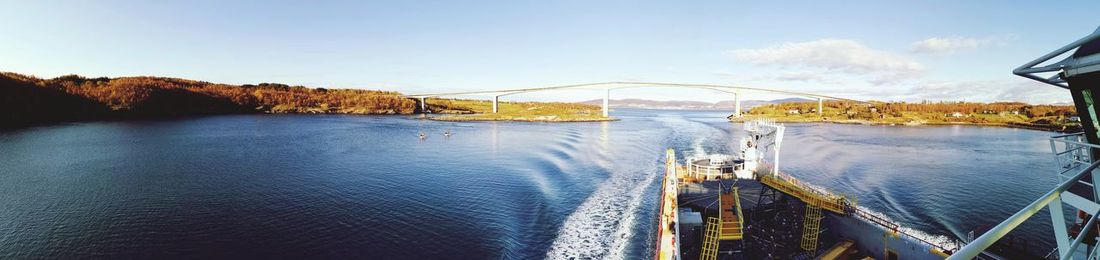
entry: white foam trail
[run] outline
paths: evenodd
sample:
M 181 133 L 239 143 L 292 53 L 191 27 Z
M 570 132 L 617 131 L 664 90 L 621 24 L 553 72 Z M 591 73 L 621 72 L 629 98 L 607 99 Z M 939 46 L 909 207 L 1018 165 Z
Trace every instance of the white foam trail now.
M 721 143 L 730 142 L 726 139 L 725 132 L 718 128 L 700 122 L 694 121 L 680 117 L 661 117 L 656 121 L 659 121 L 674 131 L 673 135 L 678 136 L 685 136 L 692 137 L 691 147 L 691 151 L 684 151 L 683 157 L 699 156 L 708 155 L 707 150 L 703 147 L 704 142 L 717 142 Z M 709 137 L 717 137 L 720 139 L 713 139 Z
M 601 151 L 595 159 L 596 163 L 610 172 L 608 177 L 571 215 L 567 217 L 547 254 L 547 259 L 627 259 L 626 253 L 638 224 L 638 216 L 649 216 L 638 212 L 647 196 L 654 196 L 645 192 L 661 177 L 657 168 L 664 166 L 656 162 L 641 165 L 637 164 L 625 164 L 620 162 L 646 162 L 659 155 L 662 149 L 652 149 L 657 143 L 650 141 L 631 147 L 618 147 L 626 150 Z M 687 136 L 696 137 L 692 142 L 694 154 L 705 154 L 704 145 L 708 138 L 698 138 L 722 134 L 721 130 L 702 123 L 686 120 L 680 117 L 660 117 L 656 119 L 674 132 L 674 136 Z M 625 154 L 634 155 L 642 158 L 607 158 Z M 640 153 L 636 151 L 657 151 L 656 155 Z M 659 135 L 664 136 L 671 133 L 662 131 Z M 619 144 L 636 143 L 623 140 Z M 641 136 L 653 137 L 652 133 Z
M 657 177 L 657 163 L 632 166 L 628 164 L 607 165 L 616 168 L 608 168 L 612 174 L 597 187 L 595 192 L 584 201 L 566 220 L 547 254 L 547 259 L 627 259 L 626 253 L 637 225 L 637 217 L 642 215 L 638 211 L 646 195 L 645 190 L 653 184 Z
M 631 190 L 630 194 L 639 194 L 636 196 L 632 196 L 626 213 L 626 217 L 615 234 L 612 246 L 611 254 L 609 258 L 614 259 L 626 259 L 626 249 L 630 240 L 629 238 L 633 236 L 633 233 L 637 216 L 640 216 L 638 210 L 644 198 L 641 194 L 645 194 L 644 192 L 653 182 L 657 175 L 653 174 L 649 174 L 647 178 L 641 182 L 644 185 L 637 185 Z
M 693 139 L 693 145 L 692 143 L 693 149 L 692 154 L 687 157 L 696 156 L 702 156 L 707 154 L 707 153 L 702 146 L 703 139 L 699 138 L 695 138 L 697 139 Z

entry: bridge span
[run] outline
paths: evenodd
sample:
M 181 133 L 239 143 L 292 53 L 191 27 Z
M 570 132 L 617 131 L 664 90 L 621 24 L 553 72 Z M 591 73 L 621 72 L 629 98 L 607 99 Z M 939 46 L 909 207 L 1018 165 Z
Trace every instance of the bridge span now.
M 542 87 L 493 90 L 437 93 L 413 94 L 404 96 L 411 98 L 418 99 L 422 111 L 426 111 L 426 99 L 435 97 L 486 95 L 492 95 L 492 112 L 497 114 L 499 101 L 501 97 L 515 94 L 544 91 L 570 89 L 605 90 L 602 107 L 603 116 L 608 118 L 610 94 L 612 90 L 636 88 L 652 88 L 656 87 L 668 88 L 703 89 L 733 94 L 735 106 L 734 116 L 741 116 L 742 112 L 741 105 L 741 94 L 746 93 L 762 93 L 779 94 L 816 99 L 818 103 L 817 113 L 822 114 L 822 100 L 839 100 L 866 103 L 864 101 L 825 95 L 803 92 L 761 88 L 727 85 L 648 82 L 600 82 Z

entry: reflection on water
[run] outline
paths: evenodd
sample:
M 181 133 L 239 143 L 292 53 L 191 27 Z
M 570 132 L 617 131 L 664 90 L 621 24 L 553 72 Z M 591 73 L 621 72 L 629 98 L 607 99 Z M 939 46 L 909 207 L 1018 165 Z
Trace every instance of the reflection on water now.
M 492 122 L 488 122 L 491 136 L 491 140 L 492 149 L 495 155 L 498 152 L 499 148 L 499 140 L 498 136 L 499 132 L 499 125 L 498 127 L 499 122 L 493 121 Z
M 608 146 L 610 142 L 609 135 L 610 122 L 604 121 L 605 122 L 600 122 L 600 134 L 599 143 L 601 147 L 601 151 L 606 151 L 608 150 Z
M 618 109 L 616 122 L 554 124 L 482 122 L 434 122 L 399 116 L 284 116 L 262 115 L 224 116 L 159 121 L 82 123 L 32 128 L 0 133 L 0 210 L 0 258 L 145 258 L 170 255 L 191 258 L 302 258 L 471 259 L 594 258 L 633 259 L 649 257 L 664 148 L 672 147 L 685 156 L 696 152 L 734 152 L 742 127 L 724 121 L 729 112 L 696 112 Z M 1053 186 L 1044 132 L 984 127 L 903 127 L 797 124 L 789 125 L 783 147 L 783 168 L 790 174 L 837 191 L 857 195 L 862 206 L 879 211 L 905 225 L 940 235 L 959 236 L 981 225 L 993 225 Z M 1025 223 L 1022 231 L 1033 235 L 1049 231 L 1045 220 Z M 430 135 L 421 142 L 416 133 L 421 131 Z

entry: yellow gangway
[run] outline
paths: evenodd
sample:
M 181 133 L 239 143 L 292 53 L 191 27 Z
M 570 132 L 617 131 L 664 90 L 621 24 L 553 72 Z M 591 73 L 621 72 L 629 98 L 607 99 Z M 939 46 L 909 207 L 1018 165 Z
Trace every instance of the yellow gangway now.
M 721 240 L 739 240 L 743 238 L 743 219 L 739 199 L 738 190 L 735 186 L 731 192 L 721 192 L 719 196 L 719 203 L 721 228 L 720 237 Z

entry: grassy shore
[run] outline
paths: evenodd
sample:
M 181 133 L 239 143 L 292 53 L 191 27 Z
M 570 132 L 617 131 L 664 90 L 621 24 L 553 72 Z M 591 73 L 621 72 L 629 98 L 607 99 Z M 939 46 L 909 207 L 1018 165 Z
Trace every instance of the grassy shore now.
M 498 113 L 492 113 L 492 101 L 445 99 L 429 99 L 427 102 L 430 112 L 444 114 L 430 117 L 431 120 L 450 121 L 515 121 L 538 122 L 585 122 L 612 121 L 616 119 L 602 116 L 602 109 L 598 106 L 573 103 L 549 102 L 499 102 Z
M 1073 119 L 1076 114 L 1072 106 L 1030 105 L 1019 103 L 899 103 L 874 102 L 867 104 L 856 104 L 848 102 L 826 102 L 821 113 L 817 113 L 817 102 L 799 102 L 778 104 L 756 107 L 751 110 L 742 117 L 730 117 L 731 121 L 741 121 L 757 118 L 769 118 L 780 122 L 799 123 L 825 122 L 830 123 L 876 125 L 899 125 L 908 126 L 931 125 L 966 125 L 1008 127 L 1065 132 L 1080 131 L 1080 123 Z
M 910 126 L 938 126 L 957 125 L 980 126 L 1003 127 L 1027 129 L 1047 131 L 1064 132 L 1080 132 L 1082 127 L 1078 124 L 1045 124 L 1023 123 L 982 123 L 960 122 L 908 122 L 904 123 L 886 122 L 853 119 L 843 120 L 831 120 L 819 117 L 815 119 L 799 118 L 786 118 L 766 117 L 755 115 L 747 115 L 742 117 L 731 117 L 730 122 L 741 122 L 751 120 L 757 118 L 766 118 L 774 120 L 781 123 L 824 123 L 847 124 L 870 125 Z

